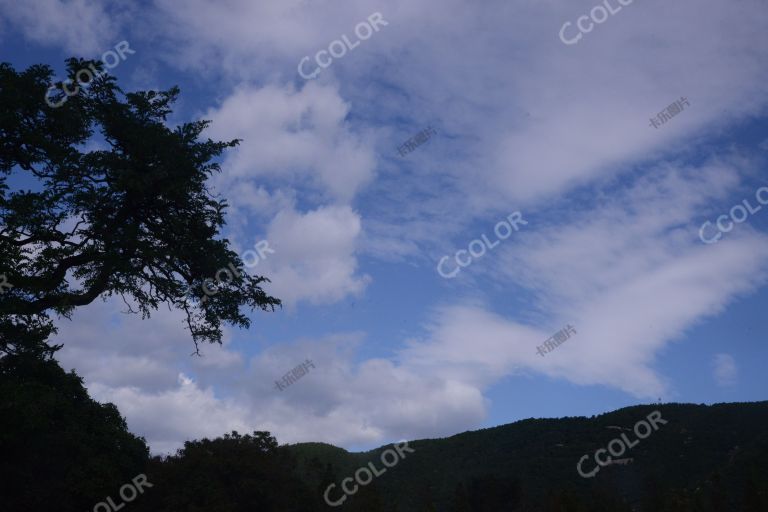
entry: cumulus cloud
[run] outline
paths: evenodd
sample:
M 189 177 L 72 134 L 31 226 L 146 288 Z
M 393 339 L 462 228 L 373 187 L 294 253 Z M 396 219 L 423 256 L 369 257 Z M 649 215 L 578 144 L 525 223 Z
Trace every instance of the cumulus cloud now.
M 213 122 L 209 130 L 212 137 L 223 139 L 243 138 L 243 145 L 228 154 L 226 165 L 228 179 L 242 181 L 255 178 L 274 177 L 295 185 L 313 182 L 333 200 L 349 201 L 361 187 L 372 179 L 375 162 L 369 141 L 351 129 L 346 120 L 350 106 L 343 101 L 334 87 L 310 83 L 298 91 L 291 86 L 281 87 L 241 88 L 226 99 L 219 108 L 208 111 L 205 117 Z
M 102 304 L 95 304 L 76 314 L 73 322 L 61 322 L 59 340 L 66 346 L 60 353 L 62 365 L 78 370 L 95 399 L 114 402 L 126 417 L 131 430 L 146 437 L 154 453 L 169 453 L 180 447 L 184 440 L 218 436 L 230 431 L 269 430 L 283 443 L 313 440 L 348 446 L 371 447 L 398 439 L 450 434 L 477 425 L 486 414 L 487 404 L 479 389 L 459 378 L 443 377 L 433 372 L 423 372 L 380 358 L 359 360 L 357 355 L 365 336 L 361 333 L 343 333 L 312 339 L 301 339 L 268 348 L 249 358 L 225 347 L 202 347 L 203 358 L 189 357 L 191 342 L 176 322 L 179 315 L 162 311 L 146 321 L 132 315 L 109 315 L 120 306 L 115 300 Z M 298 381 L 280 392 L 274 382 L 306 359 L 315 366 Z M 109 345 L 102 341 L 106 328 L 111 332 Z M 127 345 L 142 356 L 121 352 Z M 135 334 L 140 329 L 146 335 L 137 340 Z
M 356 276 L 357 261 L 354 255 L 356 241 L 362 229 L 360 217 L 350 207 L 324 207 L 304 214 L 289 210 L 283 211 L 275 217 L 268 229 L 268 238 L 275 248 L 275 257 L 265 262 L 264 271 L 273 278 L 275 293 L 289 303 L 305 298 L 315 303 L 338 300 L 348 294 L 359 294 L 369 281 L 369 276 Z
M 263 402 L 265 396 L 271 396 L 267 425 L 291 441 L 305 440 L 310 428 L 312 438 L 345 445 L 372 446 L 396 439 L 423 436 L 446 435 L 478 423 L 485 415 L 486 403 L 479 390 L 457 379 L 446 379 L 433 374 L 417 372 L 387 360 L 376 358 L 359 361 L 355 356 L 363 338 L 358 334 L 330 336 L 316 341 L 302 340 L 266 351 L 251 361 L 251 375 L 262 375 L 262 387 L 250 396 L 252 403 Z M 307 355 L 317 365 L 309 374 L 282 392 L 268 393 L 273 380 L 265 381 L 266 374 L 276 378 L 299 362 L 297 354 Z
M 363 291 L 370 278 L 357 273 L 357 252 L 362 234 L 361 214 L 348 206 L 359 190 L 373 178 L 375 162 L 370 140 L 356 132 L 348 123 L 349 104 L 342 101 L 335 87 L 310 83 L 301 88 L 268 86 L 260 88 L 242 87 L 224 100 L 219 108 L 209 110 L 205 117 L 211 119 L 210 136 L 220 139 L 243 138 L 243 145 L 229 153 L 224 164 L 227 173 L 217 179 L 217 187 L 232 200 L 236 237 L 241 251 L 252 250 L 248 237 L 248 219 L 258 217 L 265 225 L 265 237 L 274 253 L 259 261 L 253 272 L 268 276 L 272 282 L 264 286 L 291 307 L 302 299 L 314 303 L 334 302 L 348 295 L 356 295 Z M 296 211 L 297 196 L 312 197 L 318 206 L 305 212 Z
M 177 388 L 154 394 L 142 392 L 134 387 L 106 387 L 95 381 L 89 388 L 95 398 L 117 404 L 122 414 L 129 418 L 129 426 L 134 432 L 147 433 L 153 451 L 157 453 L 170 453 L 181 447 L 185 440 L 217 437 L 234 430 L 246 433 L 257 429 L 248 419 L 248 411 L 229 400 L 218 399 L 211 388 L 200 389 L 193 380 L 179 373 Z
M 267 227 L 264 241 L 256 242 L 253 248 L 242 246 L 241 256 L 246 264 L 249 272 L 269 277 L 271 283 L 264 283 L 264 288 L 271 294 L 279 298 L 290 307 L 303 300 L 316 304 L 333 303 L 347 296 L 361 294 L 372 278 L 358 272 L 358 263 L 355 255 L 362 228 L 360 216 L 348 206 L 326 206 L 302 213 L 289 206 L 277 213 Z

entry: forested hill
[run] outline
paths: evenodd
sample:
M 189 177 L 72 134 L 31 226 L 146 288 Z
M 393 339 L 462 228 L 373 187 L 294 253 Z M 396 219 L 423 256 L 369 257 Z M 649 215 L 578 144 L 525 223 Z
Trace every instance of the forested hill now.
M 64 372 L 54 360 L 39 362 L 30 355 L 0 357 L 0 477 L 1 511 L 43 511 L 52 502 L 62 511 L 105 510 L 111 499 L 122 512 L 310 512 L 336 510 L 346 512 L 529 512 L 768 512 L 768 402 L 721 404 L 711 406 L 675 404 L 630 407 L 591 418 L 531 419 L 436 440 L 417 440 L 356 454 L 321 442 L 279 446 L 270 432 L 230 433 L 217 438 L 187 441 L 175 455 L 151 458 L 144 440 L 129 432 L 116 407 L 92 400 L 76 374 Z M 144 482 L 140 494 L 121 498 L 129 482 Z
M 334 509 L 338 510 L 397 511 L 623 511 L 768 511 L 768 402 L 711 405 L 671 404 L 629 407 L 590 418 L 530 419 L 502 426 L 459 434 L 445 439 L 412 441 L 408 446 L 415 450 Z M 324 491 L 332 481 L 338 485 L 330 494 L 335 501 L 342 495 L 341 481 L 369 463 L 380 473 L 384 467 L 380 456 L 390 445 L 364 453 L 351 453 L 328 445 L 309 443 L 285 447 L 296 456 L 301 477 L 316 489 Z M 588 475 L 598 466 L 593 454 L 624 434 L 627 440 L 614 442 L 611 448 L 622 455 L 602 468 L 591 478 L 581 477 L 576 466 L 585 454 L 582 472 Z M 639 439 L 634 428 L 642 419 L 655 428 L 648 432 L 645 426 L 638 426 Z M 648 419 L 656 410 L 661 420 L 653 426 Z M 600 460 L 606 463 L 611 454 L 602 452 Z

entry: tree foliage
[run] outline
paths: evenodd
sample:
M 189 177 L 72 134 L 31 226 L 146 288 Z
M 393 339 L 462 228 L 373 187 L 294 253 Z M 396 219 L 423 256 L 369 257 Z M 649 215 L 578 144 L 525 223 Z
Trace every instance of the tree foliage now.
M 25 353 L 8 355 L 0 358 L 0 483 L 3 510 L 11 511 L 56 509 L 61 510 L 88 510 L 108 496 L 115 496 L 121 486 L 145 470 L 149 461 L 149 451 L 143 439 L 131 434 L 115 406 L 111 404 L 100 404 L 89 397 L 80 377 L 73 372 L 67 374 L 52 358 L 42 359 L 36 355 Z
M 183 510 L 189 512 L 225 511 L 230 512 L 250 512 L 255 510 L 267 512 L 310 512 L 320 509 L 320 497 L 312 494 L 308 486 L 294 474 L 295 462 L 288 452 L 279 448 L 275 439 L 267 432 L 258 432 L 242 435 L 235 431 L 218 438 L 187 442 L 176 454 L 161 460 L 157 458 L 148 473 L 149 481 L 155 485 L 142 503 L 138 503 L 137 511 L 172 512 Z
M 248 274 L 227 240 L 220 237 L 227 201 L 213 195 L 207 184 L 208 177 L 221 170 L 217 159 L 227 149 L 238 145 L 237 140 L 223 142 L 202 138 L 208 121 L 196 121 L 169 127 L 167 121 L 180 90 L 123 92 L 109 74 L 98 76 L 60 106 L 53 108 L 63 94 L 61 82 L 51 87 L 53 71 L 39 64 L 19 73 L 6 63 L 0 64 L 0 272 L 13 287 L 0 295 L 0 349 L 9 353 L 39 343 L 53 332 L 49 313 L 69 316 L 75 307 L 89 304 L 97 298 L 118 295 L 145 317 L 162 305 L 183 310 L 195 344 L 221 341 L 223 322 L 247 328 L 251 322 L 239 307 L 266 310 L 281 304 L 260 287 L 267 278 Z M 214 293 L 206 297 L 202 287 L 224 268 L 236 269 L 231 278 L 218 283 Z M 71 80 L 77 71 L 91 65 L 100 70 L 100 62 L 69 59 L 67 69 Z

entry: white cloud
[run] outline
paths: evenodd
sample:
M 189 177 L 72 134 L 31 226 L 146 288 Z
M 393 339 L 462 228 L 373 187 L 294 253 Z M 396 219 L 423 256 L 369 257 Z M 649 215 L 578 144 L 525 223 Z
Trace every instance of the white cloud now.
M 129 427 L 133 432 L 148 433 L 151 447 L 154 453 L 168 453 L 180 448 L 184 441 L 207 437 L 211 438 L 220 436 L 233 430 L 248 432 L 260 429 L 249 421 L 247 409 L 230 401 L 217 398 L 211 388 L 201 389 L 194 381 L 183 374 L 178 374 L 178 388 L 156 393 L 146 393 L 135 387 L 107 387 L 95 382 L 88 387 L 95 399 L 116 403 L 121 413 L 128 418 Z
M 356 245 L 362 230 L 360 215 L 347 206 L 327 206 L 303 214 L 290 207 L 279 212 L 270 223 L 265 237 L 274 253 L 262 252 L 267 257 L 250 268 L 249 272 L 269 277 L 272 283 L 265 283 L 264 288 L 271 294 L 279 298 L 290 307 L 302 299 L 318 305 L 337 301 L 348 295 L 356 295 L 362 292 L 370 280 L 368 275 L 357 275 Z
M 32 0 L 19 2 L 14 0 L 0 0 L 0 15 L 12 22 L 29 40 L 48 45 L 62 45 L 67 52 L 72 52 L 82 57 L 97 58 L 115 44 L 122 40 L 117 29 L 116 13 L 107 9 L 100 2 L 89 0 Z
M 168 453 L 180 447 L 184 440 L 221 435 L 234 429 L 243 432 L 268 429 L 283 443 L 306 441 L 322 441 L 344 446 L 370 447 L 399 439 L 451 434 L 477 425 L 486 414 L 487 403 L 478 388 L 457 378 L 444 378 L 431 372 L 418 371 L 381 359 L 357 360 L 356 355 L 362 341 L 362 334 L 340 334 L 313 340 L 303 339 L 262 350 L 246 364 L 240 352 L 233 352 L 227 347 L 202 347 L 203 358 L 190 357 L 192 342 L 177 322 L 178 314 L 160 311 L 147 321 L 132 315 L 110 315 L 120 307 L 117 301 L 90 305 L 78 312 L 72 322 L 61 322 L 58 340 L 66 345 L 59 355 L 64 367 L 77 369 L 95 399 L 114 402 L 125 417 L 132 431 L 146 437 L 154 453 Z M 307 359 L 315 364 L 309 373 L 282 391 L 276 389 L 274 381 Z M 103 343 L 103 333 L 110 330 L 110 344 Z M 137 364 L 138 360 L 154 361 L 152 365 Z M 141 330 L 141 340 L 134 335 Z M 121 352 L 130 347 L 130 353 Z
M 338 301 L 345 296 L 360 294 L 371 278 L 357 274 L 357 252 L 362 231 L 360 214 L 348 206 L 360 188 L 373 179 L 374 159 L 370 141 L 355 133 L 346 120 L 349 108 L 334 87 L 308 83 L 298 92 L 292 86 L 283 87 L 241 88 L 224 100 L 220 107 L 209 111 L 204 117 L 212 120 L 210 135 L 218 139 L 243 138 L 242 146 L 230 151 L 224 164 L 225 174 L 217 178 L 217 187 L 233 204 L 230 214 L 236 221 L 236 239 L 250 241 L 238 244 L 241 251 L 252 249 L 247 222 L 255 216 L 267 221 L 264 237 L 275 252 L 252 268 L 252 272 L 269 277 L 272 282 L 263 286 L 290 307 L 303 300 L 318 304 Z M 295 206 L 300 189 L 303 198 L 311 197 L 320 205 L 305 212 L 298 212 Z M 274 184 L 274 190 L 270 191 L 263 183 Z
M 736 8 L 727 3 L 650 0 L 629 6 L 574 46 L 564 46 L 557 36 L 560 27 L 594 5 L 568 2 L 492 2 L 480 10 L 473 1 L 393 1 L 384 6 L 368 0 L 353 4 L 288 2 L 272 7 L 241 0 L 229 0 L 226 10 L 199 0 L 179 3 L 161 0 L 159 18 L 172 24 L 169 62 L 201 65 L 216 60 L 231 80 L 293 84 L 299 59 L 325 47 L 374 11 L 381 11 L 389 25 L 379 34 L 323 72 L 320 80 L 301 83 L 299 93 L 290 86 L 240 90 L 221 106 L 221 119 L 240 128 L 237 136 L 251 132 L 234 163 L 239 172 L 302 177 L 308 171 L 335 199 L 348 200 L 373 178 L 368 158 L 369 141 L 344 134 L 333 150 L 319 143 L 324 138 L 295 120 L 314 102 L 326 103 L 329 133 L 339 133 L 341 116 L 354 115 L 355 125 L 376 127 L 377 146 L 384 156 L 424 124 L 438 119 L 442 128 L 427 150 L 395 164 L 384 158 L 377 164 L 394 178 L 378 191 L 380 201 L 392 200 L 396 208 L 381 209 L 370 224 L 381 227 L 367 245 L 377 256 L 398 258 L 428 249 L 437 235 L 446 235 L 445 211 L 461 212 L 457 224 L 472 220 L 511 202 L 517 210 L 583 185 L 622 174 L 637 164 L 691 148 L 692 138 L 721 131 L 744 117 L 765 112 L 766 98 L 762 88 L 768 79 L 766 33 L 768 14 L 760 0 L 745 0 Z M 649 118 L 683 95 L 692 105 L 657 131 L 649 126 Z M 685 23 L 693 11 L 698 23 Z
M 375 162 L 369 141 L 353 131 L 346 120 L 350 106 L 342 100 L 334 87 L 313 83 L 306 84 L 299 92 L 290 87 L 241 88 L 226 99 L 219 108 L 208 111 L 204 117 L 213 121 L 209 131 L 212 137 L 224 140 L 239 138 L 244 140 L 240 147 L 229 152 L 226 161 L 227 179 L 242 181 L 272 177 L 294 185 L 312 183 L 333 200 L 349 201 L 360 188 L 372 179 Z
M 661 349 L 765 282 L 768 240 L 745 224 L 712 247 L 698 241 L 697 228 L 711 212 L 708 205 L 738 190 L 741 176 L 731 158 L 690 169 L 673 161 L 638 178 L 630 173 L 668 155 L 699 156 L 699 136 L 722 131 L 743 118 L 765 113 L 768 11 L 761 0 L 743 0 L 738 3 L 650 0 L 636 3 L 570 48 L 558 41 L 558 28 L 595 4 L 562 1 L 534 2 L 408 1 L 337 3 L 177 0 L 155 0 L 156 9 L 136 15 L 136 25 L 163 24 L 151 37 L 155 51 L 141 59 L 163 58 L 172 67 L 201 69 L 229 94 L 216 107 L 198 106 L 213 123 L 207 134 L 218 139 L 243 138 L 242 146 L 228 153 L 216 185 L 238 212 L 230 219 L 239 238 L 253 236 L 250 214 L 263 221 L 264 236 L 249 238 L 241 249 L 264 237 L 276 251 L 253 270 L 274 280 L 267 289 L 288 303 L 324 304 L 364 292 L 370 279 L 356 260 L 361 244 L 378 257 L 418 259 L 479 218 L 496 220 L 498 210 L 532 212 L 544 219 L 461 273 L 463 279 L 492 277 L 494 286 L 530 294 L 530 308 L 511 318 L 484 303 L 456 299 L 454 283 L 447 283 L 451 304 L 437 310 L 424 336 L 402 347 L 396 360 L 355 358 L 359 336 L 328 337 L 265 350 L 251 358 L 228 347 L 204 347 L 207 359 L 190 361 L 191 343 L 177 316 L 159 313 L 146 323 L 93 305 L 59 336 L 68 342 L 61 361 L 82 371 L 94 395 L 115 401 L 135 428 L 163 452 L 187 438 L 239 430 L 270 429 L 283 441 L 322 440 L 344 445 L 448 434 L 480 424 L 488 406 L 482 394 L 506 375 L 526 370 L 584 385 L 606 385 L 643 398 L 675 393 L 672 385 L 653 366 Z M 98 5 L 85 1 L 1 2 L 6 18 L 31 40 L 84 52 L 104 51 L 116 32 Z M 385 31 L 323 72 L 319 80 L 293 85 L 299 59 L 320 49 L 378 9 L 389 23 Z M 393 163 L 389 157 L 417 123 L 439 119 L 439 134 L 417 153 Z M 272 381 L 307 355 L 318 367 L 282 394 L 272 388 Z M 684 95 L 692 105 L 658 131 L 648 126 L 648 117 Z M 567 323 L 575 325 L 578 334 L 543 358 L 534 348 Z M 737 374 L 734 359 L 718 354 L 716 376 L 727 383 Z M 551 199 L 587 184 L 576 210 Z
M 765 32 L 768 15 L 761 0 L 745 0 L 737 7 L 721 2 L 669 2 L 653 0 L 632 4 L 574 46 L 563 45 L 557 33 L 564 22 L 575 19 L 594 4 L 566 2 L 495 1 L 480 8 L 472 1 L 393 1 L 384 6 L 372 1 L 348 3 L 308 3 L 297 0 L 268 6 L 243 0 L 229 0 L 225 9 L 201 0 L 192 0 L 182 3 L 160 0 L 158 18 L 173 26 L 169 37 L 185 42 L 173 45 L 171 62 L 203 66 L 214 58 L 237 80 L 252 79 L 289 83 L 297 79 L 296 66 L 301 58 L 324 48 L 373 12 L 380 11 L 389 24 L 385 30 L 322 72 L 343 84 L 345 97 L 354 98 L 354 110 L 364 119 L 391 124 L 439 118 L 446 129 L 440 137 L 460 144 L 442 146 L 422 173 L 451 175 L 462 183 L 445 202 L 471 205 L 482 210 L 492 195 L 498 201 L 533 200 L 603 176 L 614 175 L 636 161 L 677 149 L 687 137 L 718 129 L 746 115 L 764 111 L 767 102 L 761 88 L 768 78 L 764 63 L 768 55 Z M 650 129 L 649 118 L 684 95 L 692 105 L 660 130 Z M 405 134 L 393 133 L 397 139 L 383 141 L 392 151 Z M 697 23 L 684 23 L 695 11 Z
M 486 403 L 479 390 L 459 380 L 441 378 L 433 374 L 416 372 L 383 359 L 354 360 L 361 338 L 357 335 L 340 335 L 325 338 L 316 342 L 302 341 L 270 350 L 252 359 L 251 374 L 261 376 L 262 387 L 249 394 L 255 409 L 269 407 L 268 425 L 287 442 L 303 441 L 310 438 L 343 445 L 374 446 L 394 439 L 444 435 L 475 425 L 485 416 Z M 309 357 L 317 367 L 281 393 L 274 390 L 273 381 L 302 361 Z M 271 396 L 268 406 L 262 402 Z
M 698 225 L 709 215 L 713 198 L 722 198 L 739 186 L 739 173 L 727 162 L 715 162 L 695 168 L 664 166 L 614 190 L 591 208 L 566 213 L 559 223 L 535 226 L 481 261 L 495 262 L 493 279 L 502 285 L 523 285 L 535 299 L 530 306 L 541 311 L 542 325 L 530 325 L 494 312 L 481 302 L 456 304 L 438 309 L 423 338 L 409 341 L 392 360 L 356 357 L 362 335 L 340 335 L 295 342 L 264 350 L 249 359 L 227 347 L 208 363 L 179 358 L 191 346 L 175 316 L 166 313 L 147 321 L 116 315 L 108 310 L 74 319 L 75 330 L 60 336 L 67 344 L 61 359 L 81 370 L 95 395 L 115 401 L 137 431 L 149 439 L 155 450 L 165 450 L 190 437 L 220 434 L 228 430 L 270 429 L 281 442 L 316 440 L 348 446 L 372 446 L 396 439 L 446 435 L 480 425 L 489 405 L 482 394 L 506 376 L 529 371 L 583 385 L 604 385 L 644 398 L 675 394 L 665 377 L 654 369 L 655 354 L 699 322 L 722 311 L 732 302 L 765 282 L 768 239 L 745 224 L 716 245 L 706 245 L 697 238 Z M 328 300 L 359 289 L 364 280 L 354 276 L 353 248 L 360 229 L 359 217 L 348 207 L 328 207 L 302 214 L 290 209 L 279 214 L 269 227 L 268 237 L 276 252 L 256 268 L 288 287 L 296 286 L 308 300 Z M 274 381 L 306 358 L 312 359 L 317 367 L 282 393 L 274 389 Z M 536 347 L 569 322 L 578 333 L 545 357 L 536 354 Z M 156 418 L 158 410 L 172 410 L 178 419 Z M 102 342 L 105 330 L 112 332 L 108 346 Z M 733 373 L 723 358 L 726 378 Z M 195 376 L 171 383 L 180 374 Z M 196 424 L 214 416 L 207 425 Z
M 403 359 L 441 367 L 442 375 L 461 375 L 463 381 L 487 386 L 502 375 L 524 368 L 579 383 L 612 386 L 644 399 L 674 392 L 652 366 L 657 352 L 667 344 L 683 336 L 691 326 L 722 311 L 736 299 L 766 282 L 768 238 L 744 225 L 724 243 L 706 246 L 698 238 L 698 227 L 708 213 L 708 203 L 734 189 L 739 182 L 738 173 L 726 164 L 711 164 L 697 169 L 662 168 L 640 179 L 631 187 L 617 190 L 590 209 L 577 212 L 564 212 L 556 224 L 533 226 L 519 234 L 515 244 L 507 244 L 473 265 L 469 271 L 484 269 L 492 280 L 510 285 L 522 285 L 533 295 L 534 303 L 548 327 L 535 329 L 491 312 L 480 305 L 457 305 L 441 310 L 427 339 L 412 344 L 404 352 Z M 535 355 L 535 348 L 569 322 L 576 327 L 578 335 L 544 357 Z
M 713 375 L 719 386 L 727 387 L 728 386 L 732 386 L 737 381 L 738 375 L 738 368 L 734 358 L 729 354 L 722 353 L 714 355 L 713 359 Z

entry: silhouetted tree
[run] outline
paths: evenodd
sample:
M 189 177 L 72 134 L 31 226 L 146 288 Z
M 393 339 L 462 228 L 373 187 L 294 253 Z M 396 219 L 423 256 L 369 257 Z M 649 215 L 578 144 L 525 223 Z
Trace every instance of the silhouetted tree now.
M 186 122 L 172 129 L 165 124 L 180 90 L 123 93 L 113 77 L 104 73 L 58 107 L 53 107 L 63 95 L 61 82 L 46 99 L 54 72 L 47 66 L 35 65 L 20 73 L 4 62 L 0 67 L 0 273 L 13 288 L 0 290 L 0 352 L 18 351 L 21 344 L 39 344 L 53 329 L 48 314 L 70 315 L 74 308 L 111 295 L 134 298 L 136 307 L 145 317 L 162 304 L 183 310 L 194 342 L 220 342 L 222 321 L 247 328 L 250 322 L 239 306 L 273 310 L 281 301 L 267 295 L 259 285 L 267 279 L 249 275 L 227 240 L 219 238 L 227 202 L 212 195 L 205 181 L 220 168 L 216 160 L 225 149 L 237 146 L 238 140 L 219 142 L 200 138 L 208 121 Z M 68 59 L 68 76 L 74 80 L 77 71 L 90 66 L 102 70 L 99 62 Z M 229 276 L 223 272 L 212 296 L 203 292 L 221 269 L 229 269 Z M 18 187 L 10 191 L 7 179 L 12 176 Z M 192 300 L 186 300 L 190 285 Z
M 320 498 L 295 476 L 295 463 L 287 451 L 279 448 L 275 439 L 267 432 L 255 432 L 251 435 L 233 432 L 220 438 L 186 442 L 177 454 L 155 463 L 148 473 L 149 481 L 156 484 L 137 509 L 155 512 L 207 512 L 211 511 L 248 512 L 258 511 L 271 512 L 313 512 L 320 509 Z

